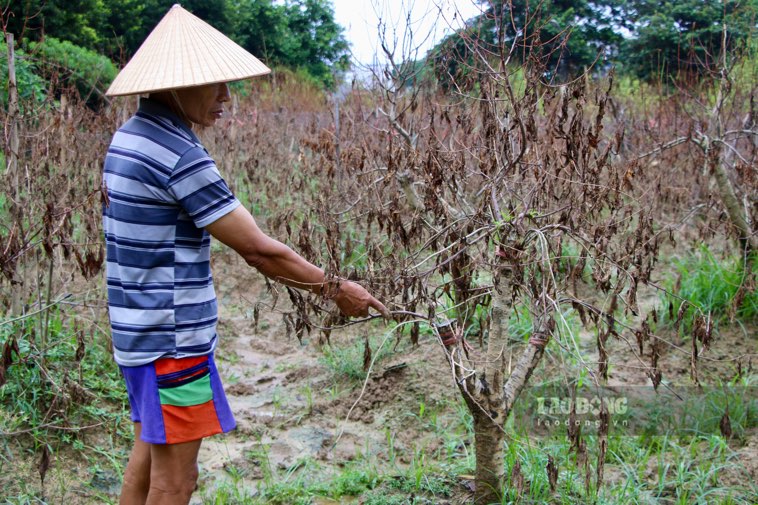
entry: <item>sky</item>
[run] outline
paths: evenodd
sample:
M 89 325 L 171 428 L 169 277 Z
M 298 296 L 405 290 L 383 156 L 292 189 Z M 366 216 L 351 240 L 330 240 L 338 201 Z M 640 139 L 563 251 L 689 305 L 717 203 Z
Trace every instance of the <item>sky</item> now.
M 480 13 L 480 8 L 471 0 L 333 0 L 336 21 L 345 28 L 345 37 L 351 45 L 354 62 L 366 65 L 382 61 L 384 58 L 375 59 L 377 51 L 381 52 L 379 23 L 381 19 L 386 39 L 399 56 L 414 56 L 421 57 L 447 34 L 462 26 L 462 21 Z M 408 37 L 409 27 L 413 37 Z M 410 19 L 410 24 L 405 20 Z

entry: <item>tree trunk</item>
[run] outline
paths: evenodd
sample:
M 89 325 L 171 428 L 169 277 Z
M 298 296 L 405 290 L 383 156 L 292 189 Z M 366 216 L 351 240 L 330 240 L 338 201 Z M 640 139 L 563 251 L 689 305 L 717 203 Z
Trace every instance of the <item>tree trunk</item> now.
M 750 253 L 756 249 L 758 245 L 748 222 L 745 214 L 729 178 L 727 171 L 727 167 L 728 153 L 723 154 L 721 149 L 718 156 L 712 156 L 709 160 L 711 171 L 715 178 L 720 198 L 726 210 L 732 224 L 738 231 L 740 245 L 742 249 L 747 251 L 748 258 L 750 257 Z
M 505 462 L 505 422 L 520 392 L 525 386 L 543 354 L 544 348 L 553 329 L 553 320 L 545 315 L 537 319 L 536 330 L 519 358 L 506 384 L 504 377 L 508 367 L 505 352 L 507 336 L 507 319 L 505 310 L 499 304 L 494 298 L 491 316 L 491 330 L 488 335 L 486 351 L 475 362 L 476 372 L 466 375 L 459 364 L 467 354 L 464 341 L 448 346 L 448 355 L 455 371 L 456 381 L 473 418 L 476 462 L 474 504 L 481 505 L 500 502 L 504 486 Z
M 503 495 L 505 467 L 505 422 L 515 402 L 543 355 L 544 348 L 554 328 L 554 320 L 545 312 L 535 319 L 535 331 L 517 361 L 512 371 L 508 369 L 505 351 L 507 340 L 507 321 L 506 312 L 497 298 L 493 298 L 491 317 L 491 327 L 484 352 L 469 360 L 470 349 L 462 337 L 463 329 L 446 329 L 445 339 L 441 337 L 459 389 L 473 418 L 475 455 L 476 459 L 474 504 L 481 505 L 500 502 Z M 504 375 L 511 372 L 506 384 Z
M 7 119 L 8 130 L 7 143 L 5 147 L 6 161 L 5 173 L 6 182 L 10 182 L 11 187 L 5 189 L 12 195 L 11 200 L 18 205 L 21 193 L 21 178 L 18 167 L 19 140 L 18 125 L 19 112 L 18 93 L 15 66 L 14 37 L 13 33 L 6 33 L 6 40 L 8 55 L 8 102 Z M 26 268 L 23 272 L 23 282 L 21 286 L 11 290 L 12 292 L 10 312 L 14 316 L 22 313 L 22 292 L 26 285 Z
M 504 439 L 503 422 L 493 422 L 482 409 L 474 408 L 472 412 L 475 437 L 475 453 L 476 461 L 475 484 L 475 495 L 474 504 L 483 505 L 500 502 L 503 485 L 505 444 Z
M 475 455 L 476 459 L 474 504 L 482 505 L 500 501 L 503 485 L 505 447 L 504 442 L 504 419 L 503 378 L 506 364 L 504 354 L 506 337 L 505 312 L 493 299 L 490 330 L 487 340 L 487 347 L 473 366 L 477 368 L 475 372 L 467 375 L 460 365 L 464 360 L 468 361 L 467 343 L 460 337 L 457 342 L 447 347 L 447 354 L 455 373 L 456 382 L 473 419 Z M 462 334 L 464 329 L 456 330 Z
M 727 30 L 724 24 L 722 31 L 722 50 L 719 56 L 721 77 L 716 101 L 708 120 L 708 138 L 705 144 L 705 149 L 708 165 L 711 173 L 714 177 L 717 185 L 719 196 L 726 210 L 732 224 L 738 230 L 740 243 L 750 262 L 750 253 L 758 248 L 758 242 L 749 223 L 749 217 L 742 207 L 729 177 L 729 164 L 736 146 L 730 146 L 724 135 L 722 120 L 722 116 L 731 88 L 727 63 L 726 44 Z

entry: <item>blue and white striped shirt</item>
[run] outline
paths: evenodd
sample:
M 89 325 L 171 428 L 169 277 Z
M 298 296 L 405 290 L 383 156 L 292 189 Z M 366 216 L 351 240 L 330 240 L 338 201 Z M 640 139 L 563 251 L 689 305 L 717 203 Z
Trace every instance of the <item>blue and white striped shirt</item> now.
M 103 221 L 107 250 L 107 278 L 109 310 L 115 359 L 121 366 L 139 366 L 163 357 L 181 357 L 209 354 L 216 345 L 217 304 L 210 268 L 210 236 L 204 228 L 240 205 L 221 176 L 214 162 L 192 131 L 164 105 L 148 99 L 141 99 L 138 112 L 115 133 L 105 160 L 103 177 L 110 203 L 103 206 Z

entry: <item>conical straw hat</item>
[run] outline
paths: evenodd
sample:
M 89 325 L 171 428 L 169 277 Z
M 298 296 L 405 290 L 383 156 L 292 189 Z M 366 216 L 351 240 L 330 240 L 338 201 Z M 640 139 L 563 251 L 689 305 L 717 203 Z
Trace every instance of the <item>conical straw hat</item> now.
M 179 4 L 175 4 L 152 31 L 131 59 L 116 77 L 105 94 L 109 97 L 144 93 L 238 80 L 269 73 L 270 69 L 255 57 L 216 29 L 184 9 Z

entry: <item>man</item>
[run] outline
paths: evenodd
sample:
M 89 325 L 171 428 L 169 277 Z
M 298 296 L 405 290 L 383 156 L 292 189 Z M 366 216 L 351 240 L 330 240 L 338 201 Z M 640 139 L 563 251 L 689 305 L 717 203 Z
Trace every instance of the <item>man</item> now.
M 231 430 L 236 426 L 212 357 L 218 339 L 216 333 L 217 309 L 209 263 L 210 235 L 236 250 L 249 264 L 272 279 L 331 298 L 346 316 L 364 316 L 372 307 L 387 318 L 388 310 L 362 287 L 349 281 L 326 280 L 324 271 L 310 263 L 283 244 L 263 234 L 248 211 L 237 201 L 191 128 L 213 126 L 230 97 L 227 82 L 268 73 L 269 69 L 241 47 L 176 4 L 156 27 L 107 91 L 110 96 L 150 94 L 141 100 L 138 112 L 116 132 L 105 160 L 103 181 L 109 197 L 103 207 L 103 221 L 107 247 L 107 276 L 109 307 L 115 358 L 125 378 L 134 423 L 135 441 L 125 473 L 120 504 L 187 504 L 197 483 L 197 457 L 202 438 Z

